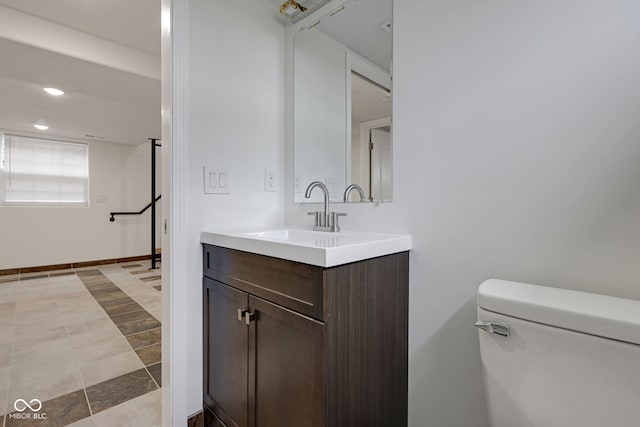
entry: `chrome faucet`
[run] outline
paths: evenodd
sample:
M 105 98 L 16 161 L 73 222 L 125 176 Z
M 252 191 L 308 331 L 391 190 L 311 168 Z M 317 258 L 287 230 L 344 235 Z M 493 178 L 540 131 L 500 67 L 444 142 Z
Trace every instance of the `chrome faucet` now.
M 360 201 L 360 202 L 364 202 L 365 200 L 365 195 L 363 189 L 357 184 L 351 184 L 346 188 L 344 193 L 343 200 L 345 203 L 349 203 L 349 198 L 351 191 L 355 189 L 359 193 Z
M 312 190 L 318 186 L 323 191 L 324 199 L 324 208 L 322 212 L 318 211 L 308 213 L 309 215 L 313 215 L 315 218 L 315 224 L 312 230 L 320 231 L 337 232 L 341 231 L 337 220 L 339 216 L 346 216 L 346 213 L 334 212 L 329 212 L 329 191 L 325 184 L 319 181 L 313 181 L 307 188 L 305 192 L 305 198 L 310 198 Z

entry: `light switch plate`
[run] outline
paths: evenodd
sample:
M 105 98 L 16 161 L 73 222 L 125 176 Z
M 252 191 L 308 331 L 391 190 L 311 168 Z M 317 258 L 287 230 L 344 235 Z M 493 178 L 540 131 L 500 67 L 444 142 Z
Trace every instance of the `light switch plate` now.
M 294 180 L 294 193 L 302 193 L 302 188 L 303 177 L 302 177 L 299 175 L 295 175 Z
M 202 168 L 204 172 L 203 176 L 204 180 L 204 194 L 230 194 L 230 176 L 229 169 L 206 167 Z
M 335 179 L 331 178 L 326 178 L 323 180 L 329 192 L 330 199 L 333 200 L 338 200 L 338 187 L 337 182 Z

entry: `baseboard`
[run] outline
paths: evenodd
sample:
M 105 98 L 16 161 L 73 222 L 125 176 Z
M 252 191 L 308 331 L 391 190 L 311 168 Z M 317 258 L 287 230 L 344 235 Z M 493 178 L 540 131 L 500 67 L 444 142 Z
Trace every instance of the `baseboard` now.
M 63 270 L 95 266 L 130 262 L 148 260 L 152 259 L 149 253 L 148 255 L 133 256 L 129 257 L 105 259 L 99 260 L 76 262 L 71 263 L 47 265 L 15 268 L 5 269 L 0 269 L 0 276 L 31 273 L 47 271 Z M 156 250 L 155 258 L 157 260 L 161 259 L 161 254 L 159 250 Z

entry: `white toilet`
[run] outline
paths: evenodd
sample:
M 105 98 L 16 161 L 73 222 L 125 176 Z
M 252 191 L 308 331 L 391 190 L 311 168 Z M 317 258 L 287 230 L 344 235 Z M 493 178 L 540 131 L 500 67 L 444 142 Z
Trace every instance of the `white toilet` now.
M 480 348 L 489 416 L 492 427 L 640 427 L 640 301 L 500 280 L 488 280 L 479 287 L 477 299 Z

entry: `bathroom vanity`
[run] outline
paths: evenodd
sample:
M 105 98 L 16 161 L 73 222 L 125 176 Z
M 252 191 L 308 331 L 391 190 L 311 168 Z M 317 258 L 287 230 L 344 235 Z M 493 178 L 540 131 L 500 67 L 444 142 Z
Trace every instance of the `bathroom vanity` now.
M 331 426 L 402 426 L 407 424 L 407 359 L 409 236 L 362 233 L 326 233 L 303 230 L 276 230 L 256 233 L 202 233 L 203 252 L 204 368 L 204 402 L 206 425 L 302 427 Z

